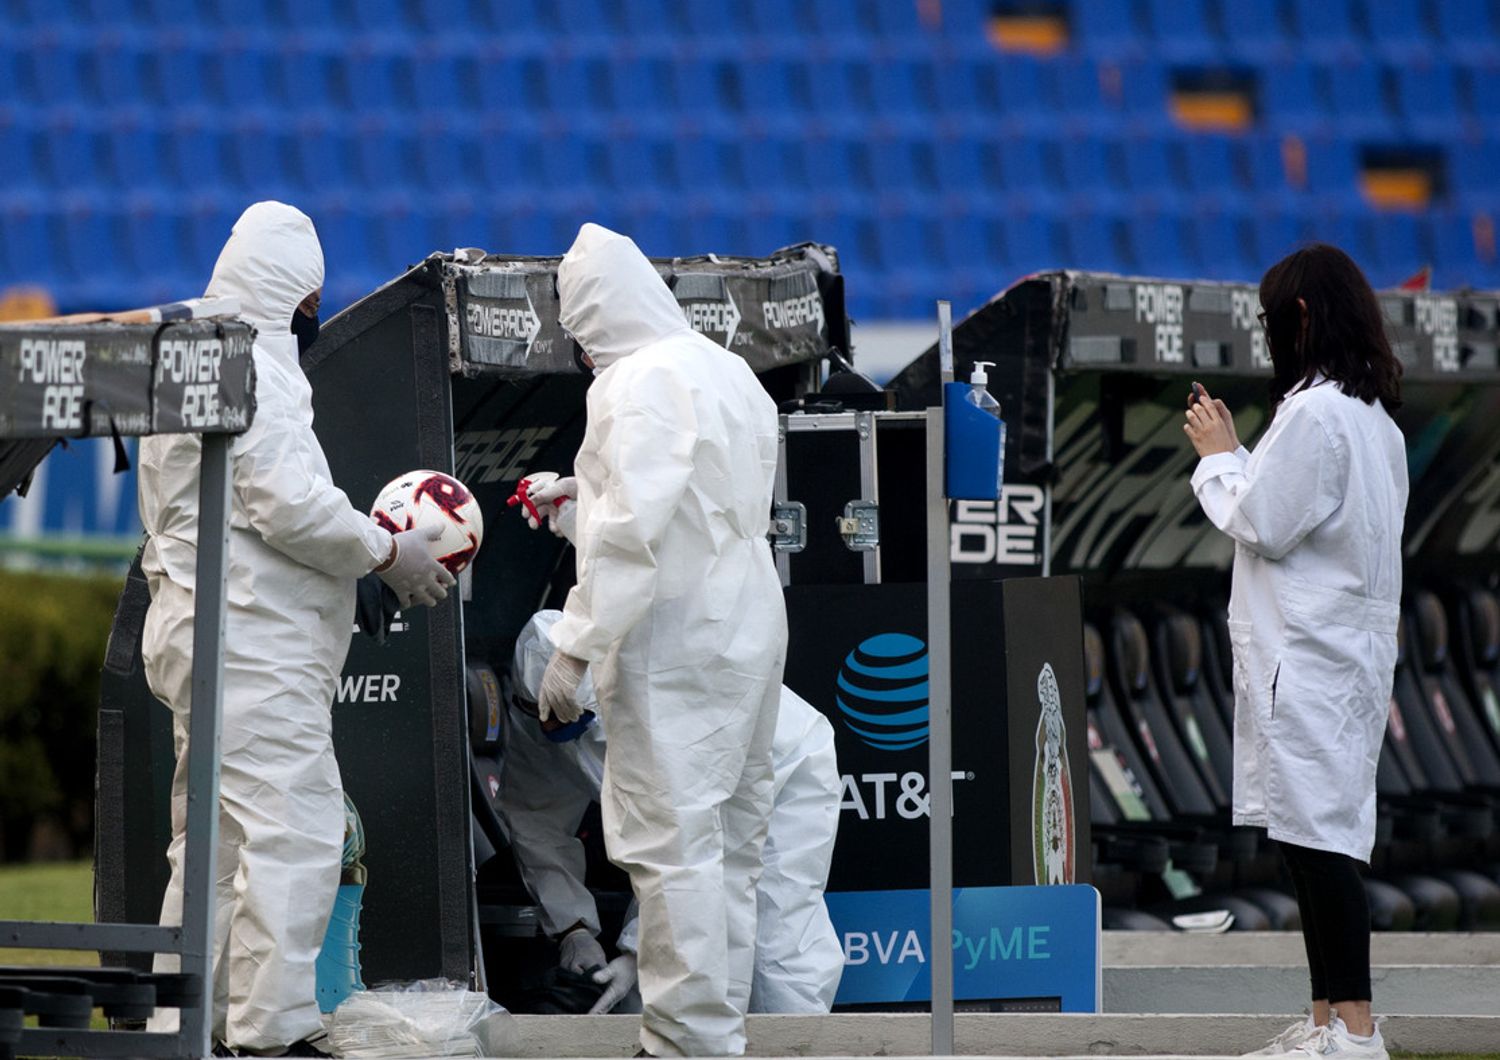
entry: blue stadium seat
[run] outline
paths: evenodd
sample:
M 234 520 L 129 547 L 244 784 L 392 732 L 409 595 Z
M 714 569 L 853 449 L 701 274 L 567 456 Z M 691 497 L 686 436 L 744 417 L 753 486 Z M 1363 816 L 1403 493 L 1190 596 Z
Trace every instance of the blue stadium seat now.
M 671 67 L 667 60 L 656 56 L 611 56 L 608 61 L 609 89 L 614 108 L 622 114 L 642 117 L 666 110 L 675 110 L 677 105 Z
M 341 117 L 313 111 L 291 127 L 288 145 L 287 171 L 292 184 L 301 189 L 327 191 L 351 188 L 357 181 L 357 160 L 352 131 Z
M 544 109 L 583 117 L 596 114 L 609 109 L 607 69 L 602 58 L 594 56 L 557 53 L 541 64 L 545 97 Z
M 1027 56 L 1012 55 L 1003 57 L 998 66 L 998 85 L 1003 116 L 1009 128 L 1020 131 L 1054 131 L 1060 100 L 1053 64 Z
M 84 57 L 84 77 L 94 104 L 107 107 L 133 104 L 145 98 L 148 55 L 145 47 L 135 35 L 105 29 L 98 34 L 94 45 Z M 0 69 L 0 85 L 15 84 Z M 0 62 L 5 54 L 5 45 L 0 45 Z
M 1288 197 L 1306 192 L 1306 183 L 1294 183 L 1287 169 L 1287 146 L 1289 140 L 1301 144 L 1300 138 L 1267 134 L 1247 138 L 1245 145 L 1245 157 L 1252 194 L 1274 206 L 1285 202 Z
M 805 26 L 807 5 L 799 0 L 756 0 L 756 2 L 742 5 L 730 4 L 722 7 L 743 7 L 744 14 L 748 16 L 749 28 L 752 33 L 766 37 L 797 37 L 810 27 Z
M 687 28 L 683 9 L 685 5 L 677 0 L 625 0 L 621 7 L 621 22 L 626 33 L 636 37 L 668 36 L 679 37 Z
M 1246 257 L 1252 223 L 1247 213 L 1233 210 L 1211 210 L 1196 213 L 1189 220 L 1189 236 L 1192 249 L 1191 257 L 1198 265 L 1197 275 L 1205 279 L 1240 282 L 1257 282 L 1264 268 Z
M 1000 100 L 998 67 L 1003 60 L 999 58 L 974 58 L 963 55 L 956 55 L 936 65 L 934 80 L 937 113 L 941 118 L 988 117 L 1000 108 Z
M 1364 19 L 1372 42 L 1381 56 L 1396 62 L 1428 60 L 1432 56 L 1434 42 L 1426 15 L 1429 5 L 1422 0 L 1366 0 L 1364 7 Z
M 848 3 L 814 3 L 806 6 L 811 19 L 813 32 L 837 40 L 846 40 L 875 35 L 877 31 L 871 5 Z
M 350 105 L 362 115 L 387 111 L 397 104 L 396 71 L 397 56 L 388 49 L 374 47 L 362 42 L 349 51 L 335 54 L 339 75 L 347 86 Z
M 164 165 L 168 153 L 162 126 L 144 111 L 118 110 L 108 114 L 102 131 L 104 156 L 103 171 L 115 189 L 138 191 L 158 191 L 170 186 L 170 174 Z
M 1306 142 L 1308 193 L 1334 205 L 1346 205 L 1355 199 L 1358 189 L 1358 162 L 1356 145 L 1352 140 L 1319 138 Z
M 1176 143 L 1186 184 L 1200 204 L 1211 203 L 1223 206 L 1237 206 L 1244 203 L 1248 194 L 1249 163 L 1246 156 L 1246 142 L 1243 137 L 1209 134 L 1183 136 Z
M 1367 211 L 1351 209 L 1347 200 L 1341 209 L 1318 209 L 1305 214 L 1303 223 L 1308 239 L 1330 243 L 1341 248 L 1358 262 L 1368 262 L 1374 259 L 1371 223 L 1373 218 Z M 1368 276 L 1374 286 L 1379 287 L 1393 284 L 1403 277 L 1382 276 L 1377 273 Z
M 214 102 L 232 112 L 242 108 L 264 106 L 277 97 L 275 83 L 280 82 L 283 75 L 272 63 L 272 56 L 254 40 L 229 40 L 219 49 L 209 71 L 211 82 L 215 85 Z
M 1354 0 L 1292 0 L 1291 9 L 1299 43 L 1307 53 L 1325 59 L 1337 56 L 1351 58 L 1361 53 L 1361 42 L 1357 34 L 1354 13 Z
M 1119 271 L 1125 258 L 1123 252 L 1123 224 L 1120 215 L 1089 212 L 1071 212 L 1064 222 L 1068 267 L 1099 271 Z
M 281 103 L 294 112 L 304 112 L 309 109 L 342 109 L 347 106 L 342 97 L 349 87 L 345 77 L 348 64 L 340 58 L 334 49 L 315 41 L 298 42 L 268 57 L 274 71 L 275 80 L 269 98 Z
M 1260 63 L 1283 59 L 1290 53 L 1291 46 L 1287 31 L 1284 8 L 1280 4 L 1257 2 L 1238 2 L 1233 0 L 1218 5 L 1226 49 L 1235 58 Z
M 1434 6 L 1435 26 L 1443 55 L 1471 63 L 1494 63 L 1500 60 L 1500 19 L 1489 0 L 1442 0 Z
M 1500 260 L 1493 255 L 1493 247 L 1483 248 L 1476 235 L 1476 216 L 1470 211 L 1461 209 L 1439 210 L 1433 217 L 1433 240 L 1435 259 L 1434 288 L 1448 291 L 1463 285 L 1492 290 L 1500 289 Z M 1487 248 L 1491 255 L 1487 259 L 1483 253 Z
M 1269 129 L 1283 133 L 1306 134 L 1326 131 L 1330 126 L 1331 120 L 1323 86 L 1310 63 L 1299 60 L 1262 68 L 1259 73 L 1258 109 L 1264 125 Z
M 1118 141 L 1090 136 L 1064 138 L 1059 145 L 1060 170 L 1063 188 L 1076 200 L 1082 200 L 1094 208 L 1120 209 L 1123 205 L 1125 181 L 1122 152 Z
M 280 122 L 258 115 L 236 120 L 226 132 L 227 172 L 231 186 L 250 198 L 294 198 L 294 185 L 288 173 L 291 137 Z
M 1253 277 L 1258 279 L 1260 273 L 1310 239 L 1302 215 L 1297 212 L 1282 210 L 1264 210 L 1256 213 L 1251 230 L 1251 247 L 1256 271 Z
M 1092 55 L 1103 57 L 1140 54 L 1144 45 L 1139 6 L 1136 0 L 1072 0 L 1069 11 L 1071 36 L 1083 50 Z
M 563 128 L 548 128 L 542 133 L 539 143 L 539 155 L 540 167 L 535 167 L 529 179 L 541 188 L 558 189 L 566 193 L 586 190 L 598 170 L 589 167 L 589 157 L 597 143 L 592 138 L 584 136 L 582 130 Z
M 414 58 L 416 73 L 413 79 L 413 101 L 417 109 L 435 113 L 473 110 L 477 102 L 477 86 L 462 79 L 473 67 L 464 65 L 464 59 L 473 60 L 473 53 L 461 51 L 445 42 L 427 40 L 418 45 Z
M 1044 194 L 1056 193 L 1061 168 L 1058 158 L 1058 144 L 1035 137 L 1026 137 L 1007 142 L 998 153 L 1006 191 L 1021 193 Z
M 370 31 L 407 32 L 415 28 L 409 19 L 409 5 L 401 0 L 359 0 L 349 5 L 355 28 Z
M 800 73 L 790 61 L 772 57 L 742 60 L 732 68 L 736 99 L 742 113 L 757 118 L 772 119 L 805 112 L 805 107 L 799 95 L 796 80 Z
M 935 170 L 940 191 L 950 195 L 962 195 L 999 188 L 1003 184 L 1000 166 L 996 160 L 997 148 L 991 143 L 975 135 L 949 135 L 938 142 L 935 151 Z
M 605 176 L 609 184 L 617 188 L 663 189 L 671 183 L 674 169 L 662 156 L 666 146 L 643 135 L 637 129 L 609 136 L 604 145 L 606 162 Z
M 798 185 L 793 178 L 794 167 L 800 165 L 800 157 L 793 154 L 794 145 L 783 137 L 762 132 L 750 132 L 738 138 L 736 145 L 737 169 L 742 178 L 745 189 L 751 195 L 794 192 Z
M 690 32 L 701 39 L 709 41 L 732 41 L 738 43 L 749 30 L 746 24 L 747 9 L 753 5 L 700 3 L 689 0 L 683 6 L 684 21 Z
M 1180 181 L 1178 172 L 1174 169 L 1168 148 L 1169 141 L 1163 136 L 1132 136 L 1122 142 L 1124 186 L 1129 190 L 1132 202 L 1138 207 L 1144 205 L 1159 205 L 1179 196 Z
M 1466 70 L 1468 85 L 1467 97 L 1471 113 L 1488 135 L 1500 135 L 1500 65 L 1480 67 L 1472 67 Z
M 1145 0 L 1145 14 L 1153 53 L 1174 62 L 1201 63 L 1219 59 L 1223 47 L 1210 27 L 1207 0 Z
M 426 211 L 432 205 L 425 201 L 396 195 L 378 204 L 374 218 L 373 261 L 386 276 L 395 275 L 422 260 L 435 249 L 434 238 Z
M 205 22 L 215 26 L 245 30 L 261 29 L 272 25 L 275 9 L 263 0 L 202 0 Z
M 1458 137 L 1463 131 L 1466 123 L 1460 106 L 1456 70 L 1446 62 L 1441 64 L 1405 65 L 1394 68 L 1396 99 L 1407 135 L 1415 140 L 1428 141 Z
M 1407 214 L 1385 214 L 1375 218 L 1371 226 L 1373 258 L 1367 269 L 1378 276 L 1382 276 L 1386 284 L 1399 283 L 1434 261 L 1431 227 L 1426 218 Z
M 871 82 L 872 101 L 875 113 L 882 118 L 903 118 L 926 119 L 936 103 L 931 64 L 894 58 L 876 62 Z
M 1188 279 L 1199 271 L 1187 238 L 1186 223 L 1182 215 L 1172 212 L 1158 213 L 1137 209 L 1129 212 L 1125 221 L 1128 247 L 1126 268 L 1141 275 Z
M 908 42 L 932 36 L 935 28 L 926 24 L 920 16 L 918 2 L 895 1 L 868 5 L 873 16 L 874 28 L 882 36 L 889 40 Z
M 1083 56 L 1066 56 L 1053 61 L 1059 95 L 1059 110 L 1054 116 L 1065 132 L 1071 135 L 1106 135 L 1119 131 L 1124 124 L 1124 95 L 1119 68 L 1111 64 L 1100 64 Z
M 412 17 L 416 26 L 427 33 L 448 33 L 458 30 L 473 32 L 481 26 L 494 29 L 487 21 L 489 4 L 483 3 L 472 3 L 468 0 L 415 0 L 412 11 Z M 520 5 L 511 4 L 512 11 Z
M 1458 207 L 1470 210 L 1500 210 L 1500 138 L 1492 137 L 1478 142 L 1467 141 L 1451 144 L 1447 152 L 1448 181 L 1453 202 Z
M 1123 63 L 1119 66 L 1120 87 L 1123 105 L 1130 128 L 1140 131 L 1158 132 L 1166 127 L 1169 90 L 1167 71 L 1164 65 L 1153 58 Z
M 1322 70 L 1335 128 L 1343 134 L 1368 137 L 1391 138 L 1395 132 L 1394 117 L 1387 103 L 1386 76 L 1384 69 L 1371 61 L 1358 61 L 1326 67 Z
M 55 241 L 51 251 L 63 277 L 74 282 L 83 282 L 102 275 L 112 277 L 122 266 L 126 256 L 123 250 L 119 216 L 110 210 L 103 199 L 70 195 L 54 217 L 53 234 Z
M 39 126 L 38 176 L 42 187 L 52 190 L 54 194 L 86 188 L 92 189 L 100 186 L 103 174 L 105 153 L 100 143 L 99 131 L 89 119 L 89 112 L 71 109 L 50 112 Z
M 194 0 L 143 0 L 141 13 L 148 23 L 160 28 L 186 28 L 195 27 L 201 24 L 214 24 L 205 20 L 212 18 L 212 10 Z
M 19 195 L 8 186 L 0 191 L 0 260 L 8 282 L 45 284 L 56 278 L 52 268 L 46 213 L 41 196 Z
M 939 221 L 938 237 L 943 261 L 952 270 L 971 270 L 990 273 L 1003 265 L 1005 257 L 997 218 L 977 214 L 969 210 L 960 210 L 943 215 Z
M 28 41 L 23 39 L 17 57 L 17 77 L 16 82 L 21 98 L 35 105 L 48 106 L 86 104 L 87 100 L 83 70 L 83 51 L 71 37 L 49 30 L 33 34 Z
M 700 116 L 718 116 L 726 113 L 728 109 L 724 89 L 727 65 L 724 61 L 715 58 L 694 55 L 680 57 L 673 65 L 675 95 L 684 113 Z M 821 91 L 814 101 L 820 101 L 823 97 Z
M 865 138 L 830 134 L 808 140 L 804 152 L 804 168 L 811 188 L 831 191 L 839 195 L 870 195 L 876 190 L 874 169 L 870 156 L 870 147 Z
M 417 122 L 415 154 L 420 182 L 430 195 L 439 196 L 444 193 L 484 189 L 477 181 L 479 151 L 477 138 L 470 123 L 461 117 L 446 119 L 439 115 L 426 115 Z
M 933 145 L 927 138 L 897 135 L 877 135 L 869 139 L 868 144 L 874 186 L 879 192 L 928 193 L 936 190 L 936 164 Z
M 28 114 L 22 108 L 0 107 L 0 194 L 44 189 L 38 157 L 38 130 Z
M 1068 266 L 1063 250 L 1059 223 L 1055 216 L 1041 211 L 1023 211 L 1007 214 L 1002 220 L 1002 229 L 1010 269 L 1019 274 Z
M 676 183 L 688 190 L 698 192 L 718 192 L 724 190 L 731 177 L 738 175 L 738 160 L 734 157 L 734 141 L 714 133 L 699 130 L 689 135 L 679 135 L 671 138 L 668 145 L 672 158 L 671 167 Z
M 406 187 L 415 177 L 416 166 L 413 156 L 414 149 L 409 131 L 396 122 L 377 117 L 361 118 L 355 125 L 352 138 L 354 170 L 357 186 L 371 192 L 383 192 Z
M 214 61 L 214 56 L 198 47 L 196 41 L 181 34 L 162 34 L 158 46 L 150 48 L 145 80 L 149 101 L 159 106 L 172 107 L 197 103 L 205 98 L 205 77 L 208 65 Z

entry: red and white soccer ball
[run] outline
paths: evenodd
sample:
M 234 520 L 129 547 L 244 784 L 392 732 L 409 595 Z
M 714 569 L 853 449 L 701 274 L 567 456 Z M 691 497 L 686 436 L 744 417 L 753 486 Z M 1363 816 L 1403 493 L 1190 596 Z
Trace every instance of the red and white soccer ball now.
M 380 525 L 393 534 L 415 528 L 436 525 L 441 526 L 441 536 L 428 544 L 433 557 L 455 576 L 472 562 L 482 542 L 483 522 L 481 510 L 471 491 L 458 480 L 444 473 L 428 470 L 415 470 L 397 477 L 381 489 L 370 515 Z

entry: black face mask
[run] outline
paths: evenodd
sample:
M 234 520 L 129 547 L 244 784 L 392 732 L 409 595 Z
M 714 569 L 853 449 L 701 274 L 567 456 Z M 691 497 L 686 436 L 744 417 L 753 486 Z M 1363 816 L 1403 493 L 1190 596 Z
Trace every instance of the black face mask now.
M 309 316 L 298 309 L 293 312 L 291 322 L 291 331 L 297 338 L 299 355 L 306 352 L 316 339 L 320 328 L 319 318 L 315 315 Z

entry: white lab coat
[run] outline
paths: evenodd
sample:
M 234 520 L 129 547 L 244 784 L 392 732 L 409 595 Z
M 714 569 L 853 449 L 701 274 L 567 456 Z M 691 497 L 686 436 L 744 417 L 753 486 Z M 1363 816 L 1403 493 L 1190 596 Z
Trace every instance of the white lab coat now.
M 754 892 L 773 795 L 771 750 L 787 639 L 784 601 L 766 538 L 777 457 L 776 407 L 743 360 L 689 329 L 672 293 L 631 240 L 594 225 L 585 225 L 558 269 L 561 324 L 591 356 L 599 373 L 589 392 L 586 434 L 574 464 L 578 482 L 577 581 L 553 635 L 559 649 L 593 664 L 609 746 L 601 805 L 609 856 L 630 875 L 641 913 L 640 986 L 643 1003 L 641 1045 L 654 1055 L 737 1055 L 745 1050 L 744 1018 L 751 988 L 756 914 Z
M 1233 820 L 1238 824 L 1267 827 L 1271 838 L 1368 861 L 1375 836 L 1375 771 L 1387 722 L 1394 671 L 1402 576 L 1401 539 L 1408 488 L 1404 437 L 1380 404 L 1368 405 L 1321 379 L 1287 396 L 1254 452 L 1223 453 L 1201 459 L 1191 481 L 1206 516 L 1236 542 L 1229 620 L 1234 660 L 1235 710 Z
M 749 1012 L 824 1013 L 830 1010 L 843 971 L 843 953 L 823 898 L 831 865 L 841 793 L 832 726 L 816 709 L 783 685 L 773 742 L 774 804 L 764 852 L 764 871 L 757 886 L 757 946 Z M 510 705 L 505 712 L 505 740 L 497 809 L 509 834 L 520 872 L 540 905 L 544 930 L 555 937 L 580 923 L 597 937 L 600 929 L 596 903 L 584 884 L 585 860 L 576 832 L 589 803 L 598 800 L 603 781 L 606 739 L 597 723 L 574 741 L 558 743 L 547 740 L 537 719 Z M 519 635 L 510 675 L 516 693 L 534 703 L 551 649 L 550 632 L 560 612 L 539 612 Z M 632 909 L 615 944 L 623 951 L 636 952 L 639 920 Z M 596 709 L 586 676 L 578 701 L 587 709 Z
M 345 807 L 331 736 L 331 703 L 351 637 L 355 581 L 389 555 L 391 536 L 353 508 L 335 485 L 312 427 L 311 389 L 299 366 L 289 321 L 296 306 L 323 282 L 323 257 L 310 219 L 290 206 L 266 201 L 245 210 L 221 254 L 205 294 L 238 298 L 242 317 L 255 325 L 256 414 L 251 428 L 232 442 L 232 505 L 224 660 L 220 838 L 216 875 L 214 1036 L 235 1048 L 264 1049 L 285 1046 L 323 1030 L 315 995 L 315 964 L 339 882 Z M 186 764 L 198 510 L 199 439 L 191 434 L 143 438 L 140 450 L 139 506 L 148 537 L 141 562 L 153 596 L 141 638 L 146 677 L 154 694 L 173 710 L 177 765 L 172 792 L 171 878 L 163 903 L 162 924 L 181 923 Z M 152 1029 L 176 1029 L 176 1010 L 160 1010 Z M 157 970 L 176 970 L 177 957 L 160 955 Z

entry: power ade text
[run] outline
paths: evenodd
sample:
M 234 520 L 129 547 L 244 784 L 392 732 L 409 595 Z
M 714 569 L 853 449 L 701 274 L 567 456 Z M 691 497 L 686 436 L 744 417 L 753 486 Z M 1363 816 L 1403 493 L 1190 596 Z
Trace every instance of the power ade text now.
M 218 424 L 220 412 L 220 385 L 224 343 L 218 338 L 165 340 L 160 345 L 157 375 L 158 384 L 169 382 L 183 387 L 181 417 L 184 425 L 190 427 L 212 426 Z
M 1135 291 L 1135 321 L 1153 325 L 1155 329 L 1155 360 L 1164 363 L 1179 363 L 1184 360 L 1183 343 L 1183 316 L 1184 298 L 1182 286 L 1173 284 L 1137 284 Z
M 728 302 L 689 302 L 682 306 L 683 313 L 690 327 L 701 334 L 732 334 L 736 328 L 741 317 L 736 308 Z
M 926 778 L 921 772 L 911 771 L 902 774 L 887 772 L 843 775 L 840 811 L 853 811 L 862 820 L 885 820 L 890 814 L 906 819 L 916 819 L 930 815 L 930 796 L 927 792 Z M 956 769 L 952 774 L 954 782 L 973 780 L 973 774 Z
M 763 302 L 762 308 L 766 325 L 771 328 L 786 329 L 813 323 L 820 331 L 824 325 L 824 314 L 821 296 L 814 292 L 806 295 L 777 302 Z
M 79 430 L 83 427 L 84 371 L 87 355 L 85 341 L 79 340 L 22 339 L 20 347 L 19 381 L 43 386 L 41 426 L 45 429 L 62 430 Z
M 470 304 L 467 308 L 467 318 L 470 332 L 488 338 L 529 341 L 539 328 L 540 322 L 538 316 L 528 307 L 507 308 L 496 306 Z
M 1455 299 L 1426 296 L 1417 296 L 1414 301 L 1416 327 L 1418 331 L 1432 338 L 1434 365 L 1439 371 L 1457 371 L 1461 366 L 1457 330 L 1458 324 L 1457 303 Z
M 970 936 L 957 928 L 952 933 L 956 965 L 966 971 L 974 971 L 981 963 L 1017 960 L 1051 960 L 1048 925 L 1016 926 L 1007 929 L 994 925 L 986 935 Z M 915 929 L 885 931 L 851 931 L 842 933 L 846 965 L 857 966 L 869 963 L 872 959 L 880 965 L 901 964 L 909 961 L 922 965 L 926 960 L 920 937 Z
M 340 675 L 336 695 L 336 703 L 363 703 L 396 702 L 401 681 L 399 674 Z
M 532 427 L 458 433 L 455 439 L 455 476 L 464 482 L 474 485 L 519 479 L 529 470 L 534 470 L 533 463 L 543 446 L 557 431 L 552 427 Z
M 1259 322 L 1259 303 L 1258 294 L 1248 291 L 1236 290 L 1231 293 L 1231 321 L 1233 327 L 1250 332 L 1252 361 L 1253 366 L 1257 368 L 1266 368 L 1272 366 L 1265 340 L 1264 331 Z
M 1037 566 L 1041 561 L 1038 545 L 1041 514 L 1046 497 L 1040 487 L 1025 485 L 1005 485 L 998 501 L 959 501 L 955 503 L 951 528 L 950 559 L 952 563 Z

